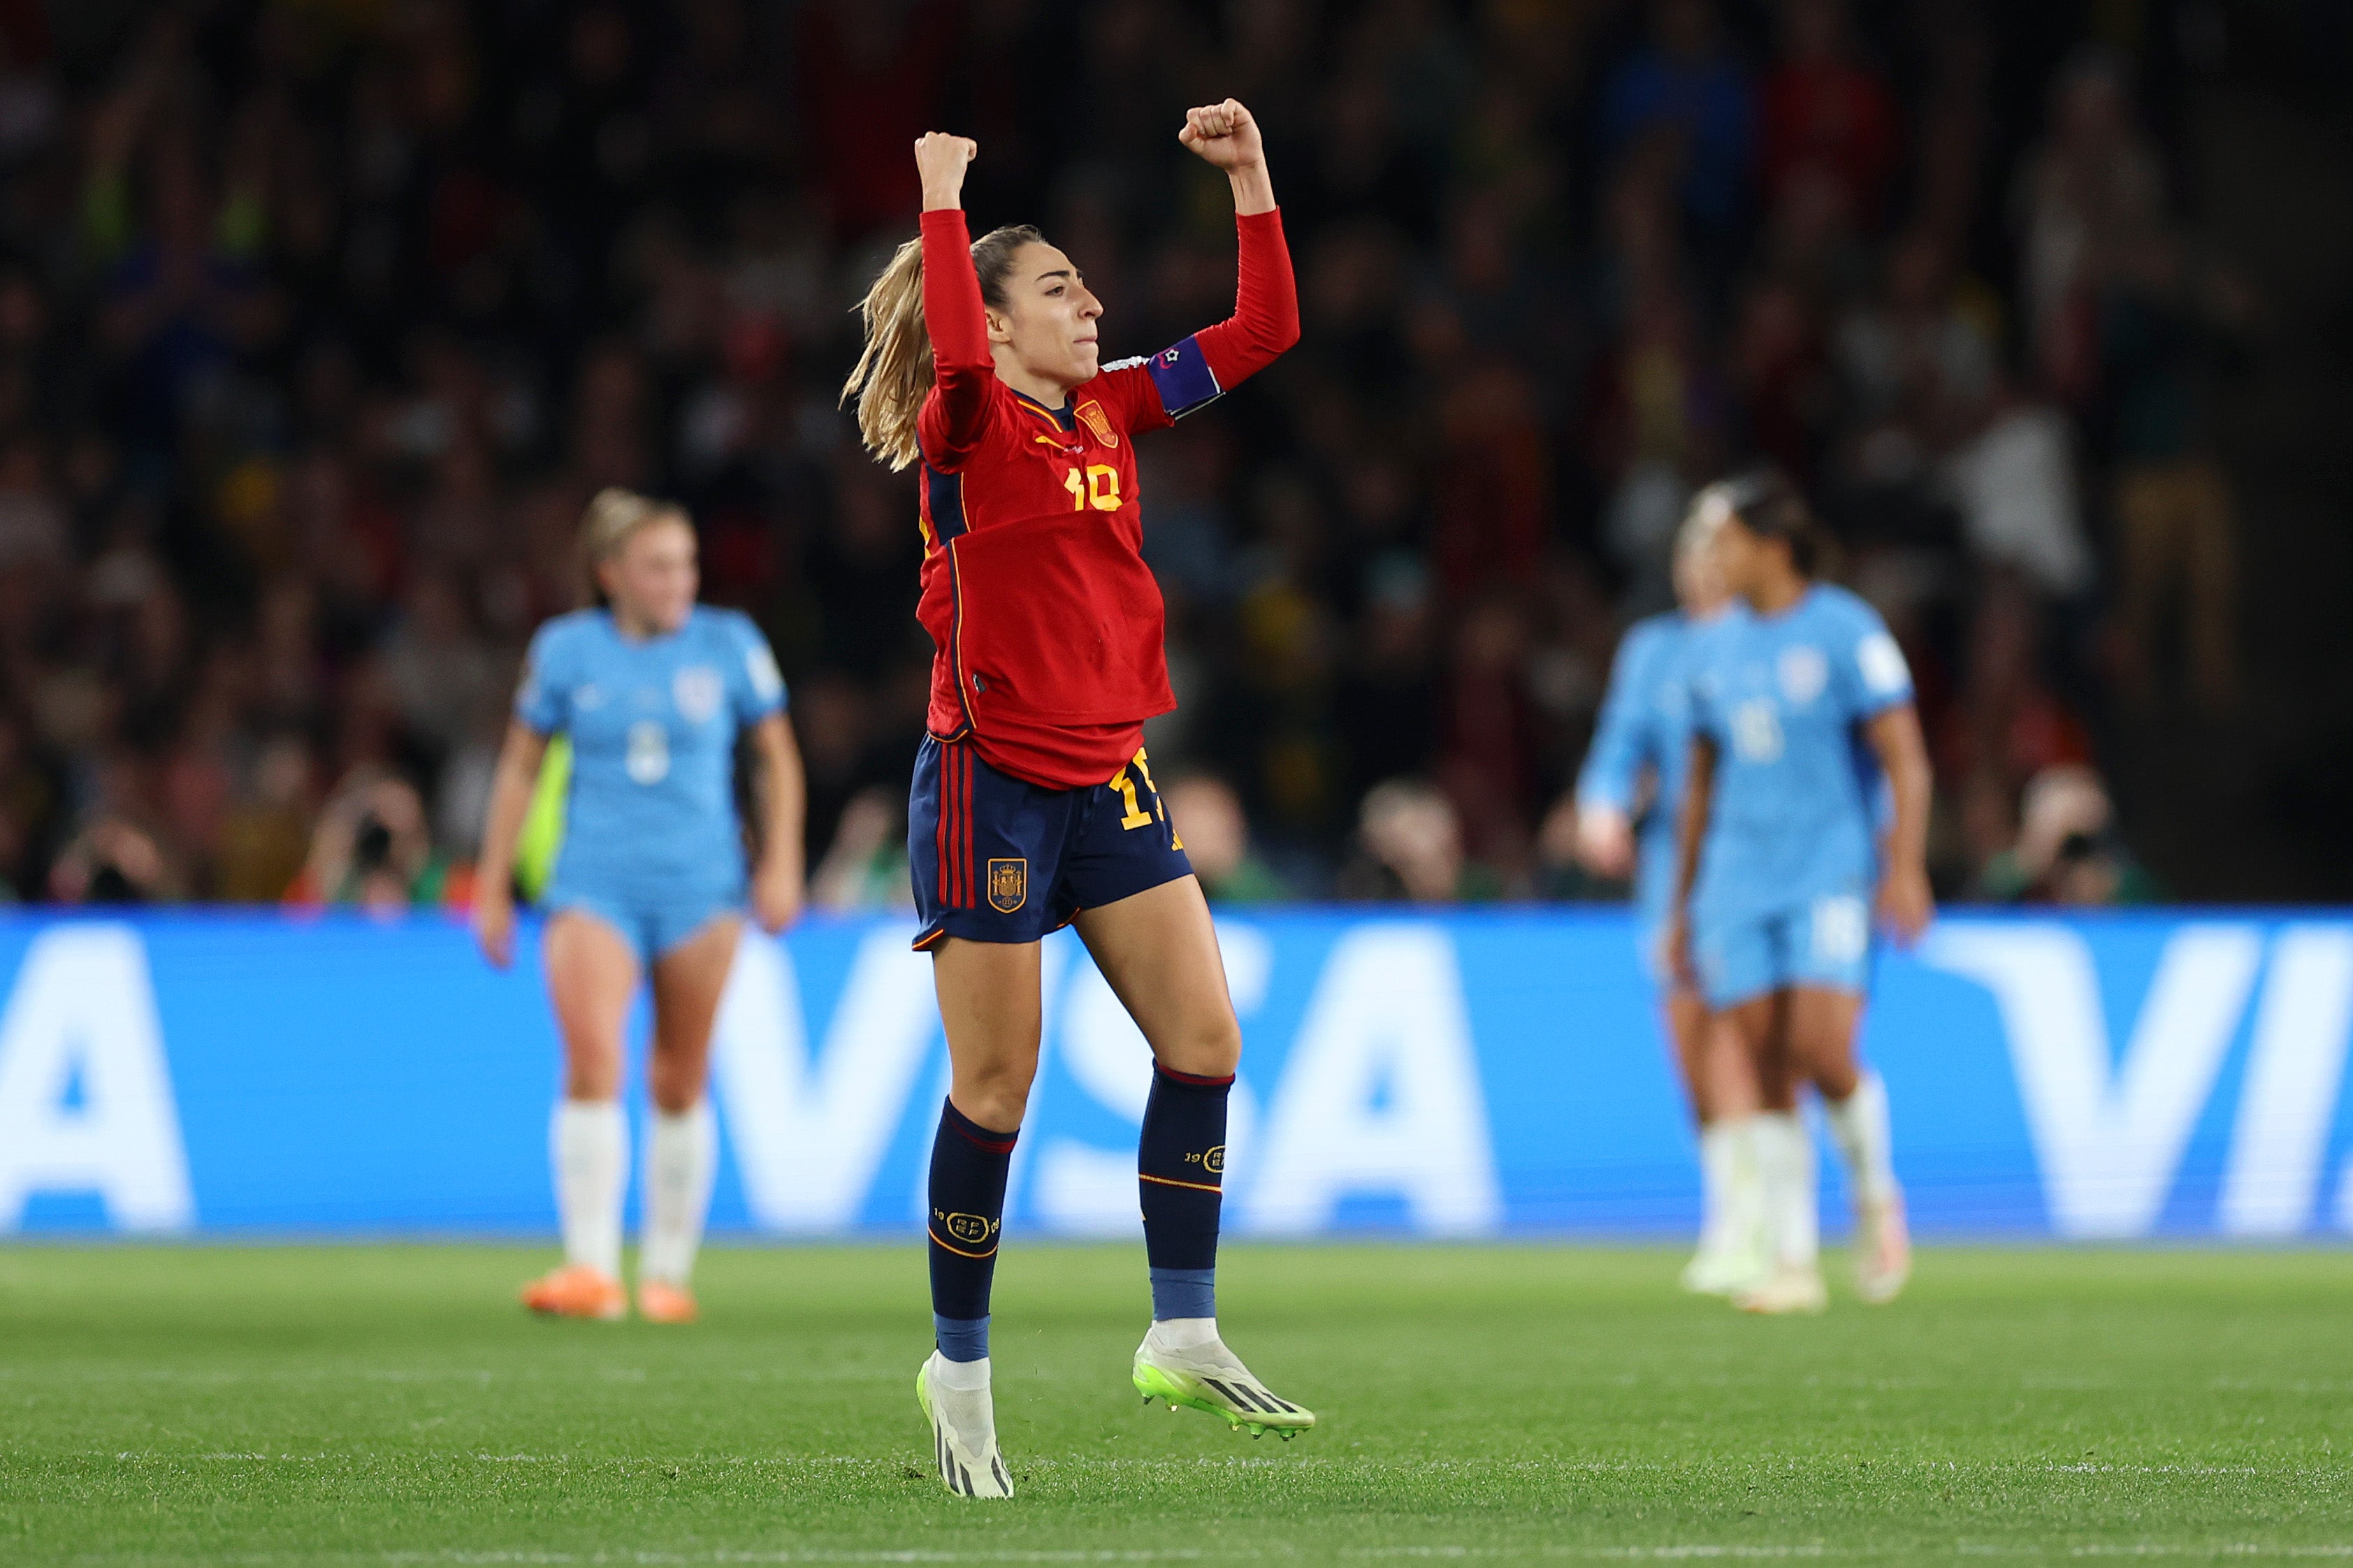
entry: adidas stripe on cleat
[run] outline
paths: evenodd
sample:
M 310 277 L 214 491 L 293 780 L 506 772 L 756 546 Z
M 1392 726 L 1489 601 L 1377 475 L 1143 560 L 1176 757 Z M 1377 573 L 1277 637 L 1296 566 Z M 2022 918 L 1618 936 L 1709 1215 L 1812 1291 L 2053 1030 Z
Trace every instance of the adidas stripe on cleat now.
M 1255 1438 L 1271 1431 L 1286 1440 L 1314 1427 L 1314 1414 L 1272 1394 L 1219 1341 L 1183 1350 L 1157 1344 L 1149 1334 L 1134 1354 L 1131 1380 L 1148 1405 L 1155 1397 L 1166 1401 L 1172 1414 L 1180 1405 L 1222 1417 L 1235 1429 L 1247 1429 Z
M 935 1469 L 944 1485 L 953 1495 L 978 1499 L 1010 1499 L 1013 1486 L 995 1437 L 991 1391 L 987 1388 L 967 1391 L 934 1385 L 933 1372 L 941 1360 L 936 1352 L 918 1371 L 915 1386 L 920 1405 L 934 1432 Z

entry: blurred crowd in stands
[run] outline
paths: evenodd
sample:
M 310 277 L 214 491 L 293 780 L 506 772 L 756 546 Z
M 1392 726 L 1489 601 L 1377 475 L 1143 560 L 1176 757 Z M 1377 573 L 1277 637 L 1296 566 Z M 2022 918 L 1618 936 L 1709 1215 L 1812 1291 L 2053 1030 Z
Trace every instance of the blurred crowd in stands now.
M 2254 305 L 2183 230 L 2140 59 L 2020 5 L 1596 0 L 1104 0 L 1076 8 L 1029 0 L 222 0 L 65 8 L 0 0 L 0 889 L 24 900 L 289 900 L 393 907 L 461 900 L 521 649 L 535 623 L 578 602 L 574 526 L 591 490 L 617 483 L 681 497 L 701 525 L 707 597 L 753 614 L 783 660 L 811 774 L 818 897 L 840 907 L 904 900 L 902 810 L 930 649 L 911 616 L 919 549 L 911 485 L 864 458 L 835 395 L 855 344 L 849 303 L 914 218 L 912 140 L 934 126 L 976 136 L 976 222 L 1039 221 L 1107 301 L 1106 351 L 1146 353 L 1224 314 L 1233 282 L 1228 195 L 1175 141 L 1185 105 L 1236 95 L 1261 119 L 1303 285 L 1305 340 L 1277 369 L 1142 452 L 1149 555 L 1166 590 L 1177 712 L 1152 725 L 1149 747 L 1205 879 L 1229 899 L 1607 897 L 1570 867 L 1564 794 L 1580 759 L 1621 630 L 1666 602 L 1668 542 L 1694 488 L 1735 466 L 1769 460 L 1802 479 L 1844 544 L 1841 575 L 1885 612 L 1913 659 L 1941 783 L 1934 861 L 1946 893 L 2098 902 L 2148 896 L 2100 778 L 2103 727 L 2120 710 L 2227 710 L 2236 700 L 2232 500 L 2200 421 Z

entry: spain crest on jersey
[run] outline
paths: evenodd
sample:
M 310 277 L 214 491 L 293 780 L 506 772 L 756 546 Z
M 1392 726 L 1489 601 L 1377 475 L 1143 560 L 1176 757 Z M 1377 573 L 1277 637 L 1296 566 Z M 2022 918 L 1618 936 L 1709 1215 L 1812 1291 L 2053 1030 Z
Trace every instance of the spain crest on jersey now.
M 1091 399 L 1078 405 L 1075 415 L 1105 447 L 1116 447 L 1119 444 L 1117 434 L 1099 403 Z
M 988 861 L 987 885 L 988 900 L 992 908 L 1001 913 L 1009 914 L 1018 911 L 1026 902 L 1027 882 L 1027 858 L 993 858 Z

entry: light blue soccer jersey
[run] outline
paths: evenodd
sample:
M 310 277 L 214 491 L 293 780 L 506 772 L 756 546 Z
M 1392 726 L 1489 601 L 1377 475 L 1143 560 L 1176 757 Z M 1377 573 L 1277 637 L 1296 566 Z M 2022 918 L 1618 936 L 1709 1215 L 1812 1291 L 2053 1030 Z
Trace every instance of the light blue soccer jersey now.
M 574 751 L 564 843 L 552 875 L 550 902 L 557 902 L 555 889 L 628 900 L 724 897 L 740 893 L 747 879 L 733 788 L 734 743 L 740 732 L 785 706 L 786 690 L 770 649 L 753 622 L 737 612 L 698 606 L 679 632 L 639 642 L 623 637 L 608 610 L 583 610 L 551 620 L 535 635 L 516 705 L 517 718 L 540 734 L 567 733 Z
M 1875 875 L 1880 769 L 1861 731 L 1862 723 L 1913 698 L 1912 679 L 1902 653 L 1875 610 L 1841 587 L 1817 584 L 1786 613 L 1767 618 L 1741 609 L 1700 633 L 1693 661 L 1692 713 L 1694 730 L 1712 738 L 1718 751 L 1713 807 L 1693 902 L 1697 920 L 1718 924 L 1806 909 L 1818 898 L 1867 890 Z
M 1613 663 L 1608 691 L 1577 784 L 1577 797 L 1580 811 L 1599 807 L 1632 815 L 1642 770 L 1651 768 L 1655 788 L 1637 824 L 1638 855 L 1634 891 L 1637 910 L 1648 924 L 1663 921 L 1672 894 L 1677 811 L 1688 769 L 1690 741 L 1689 656 L 1705 626 L 1676 611 L 1642 619 L 1625 634 Z

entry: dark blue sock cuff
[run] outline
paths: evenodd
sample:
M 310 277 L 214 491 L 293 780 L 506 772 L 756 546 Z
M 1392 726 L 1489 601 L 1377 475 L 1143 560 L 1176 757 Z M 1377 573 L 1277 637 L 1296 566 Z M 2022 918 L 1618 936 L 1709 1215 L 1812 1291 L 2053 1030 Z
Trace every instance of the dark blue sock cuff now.
M 1001 1131 L 984 1128 L 956 1109 L 951 1100 L 943 1100 L 943 1122 L 977 1148 L 991 1154 L 1009 1155 L 1018 1141 L 1018 1130 Z
M 1155 1321 L 1181 1318 L 1213 1318 L 1215 1314 L 1214 1268 L 1152 1268 L 1149 1272 Z
M 934 1313 L 935 1342 L 940 1354 L 948 1361 L 962 1363 L 975 1362 L 988 1358 L 989 1315 L 969 1320 L 950 1319 Z

